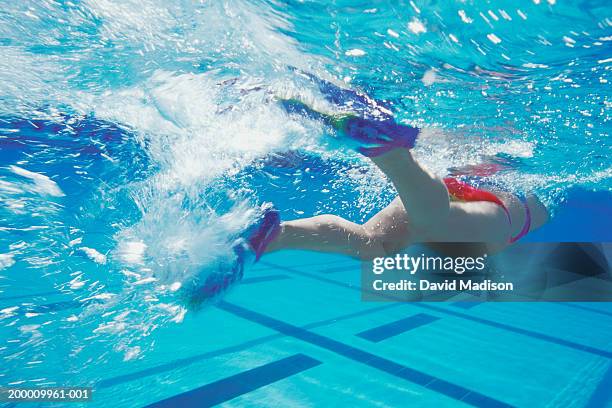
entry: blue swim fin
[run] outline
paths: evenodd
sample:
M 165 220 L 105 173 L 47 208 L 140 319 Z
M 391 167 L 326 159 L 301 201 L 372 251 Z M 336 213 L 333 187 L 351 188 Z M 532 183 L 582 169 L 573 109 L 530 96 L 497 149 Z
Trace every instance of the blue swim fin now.
M 294 71 L 306 77 L 316 85 L 326 99 L 333 104 L 345 107 L 350 107 L 351 110 L 365 118 L 384 120 L 391 119 L 392 115 L 387 104 L 379 100 L 374 99 L 363 93 L 355 90 L 341 87 L 329 81 L 320 78 L 310 73 L 306 72 L 294 67 L 289 67 Z

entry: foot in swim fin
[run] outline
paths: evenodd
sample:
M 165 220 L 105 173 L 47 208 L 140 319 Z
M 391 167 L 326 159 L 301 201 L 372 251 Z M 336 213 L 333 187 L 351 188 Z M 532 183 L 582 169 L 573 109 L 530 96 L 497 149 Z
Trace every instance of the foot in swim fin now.
M 399 124 L 392 118 L 381 120 L 360 117 L 354 113 L 329 114 L 318 111 L 305 103 L 297 99 L 281 99 L 280 103 L 287 112 L 299 114 L 315 120 L 319 120 L 332 127 L 342 135 L 350 139 L 354 148 L 359 152 L 368 157 L 375 157 L 399 147 L 411 149 L 415 144 L 420 129 Z
M 214 272 L 208 273 L 203 281 L 196 280 L 182 289 L 184 301 L 190 309 L 197 309 L 205 303 L 213 301 L 229 290 L 235 284 L 243 278 L 246 257 L 244 254 L 244 248 L 240 246 L 233 247 L 234 259 L 225 261 L 215 266 Z
M 381 121 L 352 117 L 345 119 L 342 130 L 346 135 L 359 143 L 358 151 L 367 157 L 375 157 L 383 154 L 396 148 L 405 148 L 410 149 L 414 147 L 417 138 L 420 131 L 418 128 L 411 127 L 398 124 L 392 119 Z
M 248 247 L 255 253 L 255 261 L 258 261 L 265 251 L 268 245 L 277 238 L 281 231 L 280 220 L 280 212 L 273 207 L 271 203 L 265 203 L 262 207 L 262 214 L 256 226 L 248 235 Z
M 332 119 L 334 115 L 321 112 L 316 110 L 309 105 L 296 98 L 292 98 L 288 99 L 277 99 L 285 111 L 291 114 L 298 114 L 309 118 L 315 120 L 319 120 L 329 125 L 333 126 Z
M 261 214 L 254 225 L 244 231 L 243 236 L 237 239 L 232 246 L 234 258 L 229 261 L 221 263 L 214 272 L 207 275 L 203 282 L 194 281 L 191 285 L 184 289 L 186 303 L 192 308 L 196 308 L 203 303 L 217 298 L 242 279 L 245 267 L 259 260 L 267 247 L 279 234 L 281 230 L 280 223 L 280 212 L 269 203 L 265 203 L 261 209 Z
M 295 67 L 289 66 L 291 70 L 306 77 L 317 86 L 327 101 L 335 105 L 345 107 L 349 107 L 360 116 L 367 118 L 383 120 L 388 119 L 392 119 L 392 113 L 383 101 L 374 99 L 363 93 L 352 89 L 341 87 L 329 81 L 320 78 L 308 72 L 299 69 Z

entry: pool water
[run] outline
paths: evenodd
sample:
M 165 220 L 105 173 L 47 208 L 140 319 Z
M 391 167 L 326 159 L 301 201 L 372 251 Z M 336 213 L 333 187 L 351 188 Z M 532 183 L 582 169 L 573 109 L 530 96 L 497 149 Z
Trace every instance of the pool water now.
M 600 407 L 610 403 L 612 309 L 608 303 L 499 303 L 465 302 L 427 303 L 369 303 L 360 301 L 358 269 L 356 262 L 335 256 L 316 256 L 301 251 L 271 256 L 249 272 L 249 276 L 220 303 L 197 314 L 190 313 L 181 324 L 161 327 L 152 334 L 154 345 L 144 358 L 122 363 L 118 355 L 104 353 L 103 345 L 90 355 L 91 363 L 72 369 L 79 372 L 67 378 L 54 371 L 52 380 L 29 383 L 83 384 L 87 380 L 96 379 L 94 400 L 86 406 L 140 406 L 157 403 L 161 406 L 203 406 L 214 401 L 229 406 L 318 406 L 332 403 L 344 406 L 550 406 L 583 406 Z M 56 321 L 77 312 L 80 304 L 71 304 L 68 297 L 47 294 L 43 296 L 48 309 L 44 315 Z M 33 366 L 10 375 L 32 378 Z M 20 298 L 19 303 L 42 297 Z M 70 356 L 64 364 L 80 357 Z M 61 352 L 55 348 L 47 354 Z
M 387 104 L 402 123 L 435 129 L 434 136 L 421 141 L 414 150 L 415 157 L 437 174 L 475 174 L 483 163 L 497 171 L 488 177 L 511 191 L 534 191 L 555 215 L 548 225 L 525 238 L 529 241 L 611 242 L 612 174 L 610 124 L 611 10 L 607 1 L 460 2 L 248 1 L 13 1 L 0 11 L 0 263 L 0 385 L 40 386 L 89 385 L 96 389 L 91 406 L 200 406 L 216 403 L 232 406 L 611 406 L 612 308 L 609 303 L 372 303 L 360 301 L 359 263 L 344 257 L 293 251 L 270 255 L 246 270 L 245 279 L 218 302 L 196 311 L 186 309 L 177 287 L 233 264 L 232 241 L 251 223 L 261 202 L 273 202 L 286 220 L 331 212 L 359 223 L 392 201 L 394 193 L 386 178 L 315 120 L 288 116 L 274 101 L 273 95 L 298 95 L 316 104 L 324 103 L 315 86 L 294 67 L 366 92 Z M 603 287 L 610 284 L 607 276 L 592 278 Z

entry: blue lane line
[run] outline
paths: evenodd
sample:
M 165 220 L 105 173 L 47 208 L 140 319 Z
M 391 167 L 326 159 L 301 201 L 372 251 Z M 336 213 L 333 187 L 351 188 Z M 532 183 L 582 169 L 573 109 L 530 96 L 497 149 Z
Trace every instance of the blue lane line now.
M 612 361 L 602 379 L 593 393 L 589 401 L 585 406 L 585 408 L 595 408 L 606 407 L 612 399 Z
M 612 351 L 609 351 L 586 345 L 563 339 L 554 337 L 543 333 L 536 332 L 518 327 L 511 326 L 507 324 L 469 315 L 435 306 L 423 303 L 414 305 L 416 306 L 442 313 L 446 313 L 455 316 L 493 327 L 509 331 L 529 337 L 545 341 L 600 356 L 607 358 L 612 358 Z
M 303 354 L 298 354 L 234 375 L 152 404 L 148 405 L 147 408 L 194 407 L 210 407 L 230 400 L 242 395 L 319 365 L 321 362 Z
M 246 278 L 241 281 L 240 284 L 250 284 L 262 282 L 280 280 L 287 279 L 291 279 L 291 277 L 287 275 L 284 275 L 281 274 L 277 275 L 269 275 L 257 277 Z
M 457 301 L 459 302 L 454 302 L 450 303 L 450 305 L 458 308 L 467 310 L 486 302 L 482 301 Z
M 416 328 L 426 325 L 439 319 L 438 317 L 421 313 L 412 316 L 366 330 L 356 334 L 356 336 L 363 338 L 372 342 L 378 342 Z
M 276 319 L 222 300 L 217 307 L 232 314 L 259 324 L 300 340 L 328 350 L 357 362 L 361 363 L 445 395 L 456 400 L 460 400 L 478 407 L 511 407 L 511 405 L 460 386 L 393 361 L 315 333 Z
M 102 380 L 96 384 L 96 389 L 106 388 L 121 384 L 126 382 L 133 381 L 149 376 L 160 374 L 191 365 L 203 360 L 205 360 L 231 353 L 237 353 L 283 337 L 284 335 L 280 333 L 264 336 L 232 346 L 176 360 L 134 372 L 109 378 Z M 307 329 L 322 327 L 334 324 L 340 321 L 362 316 L 401 306 L 403 304 L 387 304 L 389 305 L 380 306 L 312 323 L 303 327 Z
M 337 260 L 323 262 L 307 263 L 296 266 L 304 267 L 323 266 L 333 264 L 346 263 L 355 262 L 348 259 L 337 259 Z M 251 269 L 254 271 L 261 271 L 276 267 L 270 264 L 267 265 L 265 262 L 259 262 Z
M 563 339 L 537 332 L 479 317 L 474 316 L 461 312 L 444 308 L 421 302 L 410 302 L 411 306 L 432 310 L 436 312 L 454 316 L 492 327 L 512 332 L 540 340 L 560 345 L 607 358 L 612 358 L 612 351 L 609 351 Z M 285 266 L 272 264 L 268 262 L 261 262 L 269 265 L 299 275 L 356 291 L 361 291 L 360 287 L 331 279 Z
M 328 274 L 340 272 L 344 272 L 355 269 L 355 265 L 346 265 L 348 266 L 336 267 L 330 268 L 320 269 L 317 271 L 326 274 Z
M 227 354 L 237 353 L 248 349 L 282 337 L 280 334 L 273 334 L 224 348 L 218 349 L 210 352 L 199 354 L 184 358 L 171 361 L 170 362 L 154 366 L 137 371 L 105 379 L 97 383 L 95 389 L 102 389 L 107 388 L 128 382 L 138 380 L 146 377 L 160 374 L 171 371 L 194 364 L 200 361 L 210 359 Z
M 601 314 L 607 316 L 612 317 L 612 311 L 608 311 L 602 310 L 595 308 L 593 308 L 579 304 L 571 303 L 559 303 L 567 307 L 573 308 L 593 313 Z

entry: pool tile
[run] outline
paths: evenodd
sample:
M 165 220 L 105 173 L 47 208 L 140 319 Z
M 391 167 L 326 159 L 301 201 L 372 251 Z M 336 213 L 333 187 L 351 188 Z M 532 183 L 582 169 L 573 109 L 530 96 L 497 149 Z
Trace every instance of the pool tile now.
M 245 371 L 235 375 L 216 381 L 186 392 L 149 405 L 146 407 L 155 408 L 186 406 L 210 407 L 222 403 L 259 388 L 321 364 L 321 362 L 303 354 L 295 354 L 295 355 Z
M 246 284 L 252 284 L 256 283 L 273 281 L 278 280 L 291 279 L 291 277 L 286 275 L 278 274 L 280 275 L 271 275 L 257 276 L 243 279 L 243 280 L 239 283 L 243 285 Z
M 430 323 L 439 319 L 438 317 L 422 313 L 420 313 L 415 315 L 364 331 L 357 334 L 356 335 L 367 340 L 374 342 L 379 342 L 391 337 L 398 335 L 407 331 L 412 330 Z
M 279 331 L 284 334 L 294 337 L 298 339 L 334 352 L 340 355 L 378 369 L 382 371 L 407 380 L 416 384 L 425 386 L 436 380 L 440 380 L 437 392 L 455 399 L 459 394 L 464 395 L 472 391 L 459 385 L 449 383 L 439 378 L 395 362 L 391 360 L 335 340 L 272 318 L 237 305 L 222 301 L 218 307 L 237 316 Z M 497 406 L 510 406 L 487 396 Z M 488 405 L 475 405 L 485 407 Z

